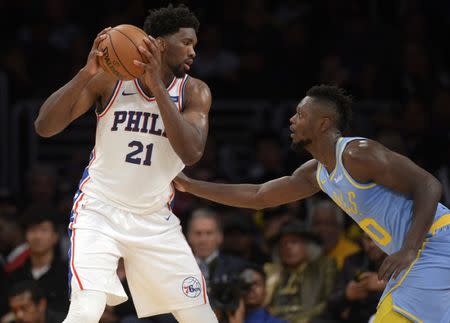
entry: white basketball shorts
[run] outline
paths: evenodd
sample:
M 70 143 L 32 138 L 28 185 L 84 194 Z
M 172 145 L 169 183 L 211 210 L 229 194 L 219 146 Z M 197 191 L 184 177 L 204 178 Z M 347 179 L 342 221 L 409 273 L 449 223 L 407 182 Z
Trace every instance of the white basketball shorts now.
M 123 256 L 126 275 L 138 316 L 143 317 L 169 312 L 208 303 L 205 282 L 200 270 L 182 232 L 179 219 L 166 207 L 154 213 L 146 215 L 138 215 L 118 209 L 80 192 L 75 195 L 69 228 L 71 247 L 69 252 L 70 266 L 69 281 L 72 291 L 79 289 L 103 291 L 107 294 L 107 304 L 113 306 L 126 301 L 127 297 L 116 273 L 119 259 Z

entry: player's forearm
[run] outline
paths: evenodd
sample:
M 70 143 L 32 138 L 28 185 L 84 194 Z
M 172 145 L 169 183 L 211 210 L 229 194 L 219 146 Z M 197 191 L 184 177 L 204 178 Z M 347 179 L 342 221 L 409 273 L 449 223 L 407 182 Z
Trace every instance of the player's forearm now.
M 260 188 L 260 185 L 248 184 L 221 184 L 201 181 L 190 179 L 188 183 L 184 184 L 187 191 L 188 192 L 199 197 L 203 198 L 222 204 L 236 207 L 256 209 L 264 208 L 263 202 L 258 199 L 258 192 Z
M 413 196 L 413 217 L 411 225 L 402 247 L 405 249 L 411 249 L 418 250 L 422 245 L 423 241 L 433 222 L 438 203 L 441 197 L 442 190 L 442 186 L 439 181 L 430 175 L 425 181 L 418 184 Z
M 40 109 L 39 114 L 34 124 L 36 131 L 40 136 L 49 137 L 61 132 L 71 121 L 72 113 L 72 109 L 84 88 L 93 76 L 83 69 L 81 69 L 74 78 L 51 95 L 43 104 Z
M 153 93 L 158 103 L 159 108 L 164 124 L 166 135 L 173 149 L 186 165 L 191 165 L 197 162 L 201 157 L 203 153 L 204 145 L 201 133 L 196 128 L 186 121 L 178 111 L 175 105 L 169 95 L 165 87 L 161 86 Z

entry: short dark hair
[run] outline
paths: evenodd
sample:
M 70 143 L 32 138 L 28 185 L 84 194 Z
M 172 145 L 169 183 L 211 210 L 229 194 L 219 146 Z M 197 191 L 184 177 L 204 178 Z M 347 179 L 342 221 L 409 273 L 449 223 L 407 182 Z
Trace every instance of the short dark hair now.
M 40 300 L 45 299 L 45 295 L 43 291 L 35 281 L 31 280 L 23 280 L 25 281 L 20 281 L 14 285 L 12 287 L 9 291 L 8 295 L 8 299 L 22 294 L 26 292 L 30 292 L 32 299 L 32 301 L 36 304 L 38 304 Z
M 241 272 L 241 276 L 246 270 L 251 270 L 255 272 L 256 272 L 262 276 L 264 283 L 265 283 L 267 276 L 263 268 L 263 267 L 258 264 L 254 263 L 246 263 Z
M 154 10 L 149 10 L 149 14 L 146 18 L 143 29 L 148 34 L 156 38 L 157 37 L 169 35 L 177 33 L 180 28 L 193 28 L 197 33 L 199 28 L 199 22 L 194 13 L 185 5 L 181 4 L 176 7 L 170 4 L 166 7 Z
M 187 232 L 191 231 L 192 223 L 195 219 L 203 218 L 206 219 L 210 219 L 214 221 L 216 223 L 218 231 L 223 234 L 223 225 L 221 220 L 219 217 L 218 213 L 214 210 L 210 208 L 206 207 L 201 207 L 194 210 L 193 210 L 188 222 L 187 227 Z
M 347 94 L 344 89 L 333 85 L 328 85 L 322 84 L 320 85 L 314 86 L 309 89 L 306 94 L 307 96 L 330 103 L 334 106 L 338 115 L 337 128 L 343 133 L 348 130 L 351 117 L 351 107 L 353 100 L 351 96 Z
M 40 224 L 44 222 L 50 222 L 52 225 L 55 232 L 57 232 L 57 223 L 56 218 L 58 214 L 58 211 L 52 207 L 39 205 L 32 205 L 25 210 L 21 218 L 21 222 L 23 227 L 25 231 L 32 227 Z

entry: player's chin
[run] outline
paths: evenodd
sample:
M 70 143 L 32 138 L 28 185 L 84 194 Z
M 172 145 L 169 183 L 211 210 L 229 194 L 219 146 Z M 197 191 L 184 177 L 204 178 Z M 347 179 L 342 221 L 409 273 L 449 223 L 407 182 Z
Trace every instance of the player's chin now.
M 173 70 L 174 75 L 178 78 L 181 78 L 185 76 L 187 72 L 187 71 L 184 65 L 186 64 L 182 64 L 178 66 Z

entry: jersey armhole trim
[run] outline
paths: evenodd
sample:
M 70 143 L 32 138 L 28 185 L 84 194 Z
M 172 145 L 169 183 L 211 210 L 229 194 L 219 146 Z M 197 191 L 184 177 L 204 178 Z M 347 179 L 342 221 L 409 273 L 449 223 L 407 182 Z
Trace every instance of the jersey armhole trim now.
M 321 183 L 320 174 L 322 167 L 322 165 L 319 161 L 317 166 L 316 173 L 316 179 L 319 186 L 321 190 L 325 192 L 325 191 Z
M 344 166 L 342 158 L 343 153 L 347 145 L 352 141 L 360 139 L 367 139 L 365 138 L 360 137 L 356 137 L 344 143 L 341 150 L 339 151 L 338 160 L 345 176 L 352 186 L 363 190 L 372 188 L 378 185 L 374 182 L 364 183 L 360 183 L 353 179 Z
M 186 74 L 184 78 L 181 82 L 179 89 L 178 98 L 178 109 L 181 113 L 184 109 L 184 97 L 185 89 L 187 82 L 188 78 L 189 80 L 189 75 Z
M 111 95 L 107 101 L 105 109 L 100 113 L 96 115 L 98 120 L 104 116 L 108 111 L 111 107 L 117 97 L 118 94 L 120 89 L 123 82 L 122 80 L 118 80 L 116 83 L 115 87 Z

